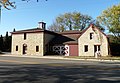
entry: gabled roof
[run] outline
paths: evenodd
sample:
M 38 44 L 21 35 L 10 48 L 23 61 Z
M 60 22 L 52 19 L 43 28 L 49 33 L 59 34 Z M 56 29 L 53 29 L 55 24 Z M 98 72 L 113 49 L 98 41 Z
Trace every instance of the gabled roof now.
M 80 36 L 82 36 L 87 30 L 87 29 L 91 28 L 89 27 L 95 28 L 99 31 L 105 36 L 107 37 L 108 36 L 97 27 L 93 24 L 90 24 L 87 28 L 82 31 Z

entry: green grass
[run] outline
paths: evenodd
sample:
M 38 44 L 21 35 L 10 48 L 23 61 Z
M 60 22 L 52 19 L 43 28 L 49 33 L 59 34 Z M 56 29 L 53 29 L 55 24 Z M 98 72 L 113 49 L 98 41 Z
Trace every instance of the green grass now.
M 96 58 L 92 56 L 66 56 L 63 58 L 69 58 L 82 59 L 95 59 L 108 60 L 120 60 L 120 57 L 111 56 L 107 56 L 101 57 Z

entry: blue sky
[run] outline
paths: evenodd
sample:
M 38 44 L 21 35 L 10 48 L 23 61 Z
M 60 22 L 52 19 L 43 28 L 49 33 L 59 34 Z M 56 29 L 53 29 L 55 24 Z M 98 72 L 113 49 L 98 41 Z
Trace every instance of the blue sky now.
M 39 0 L 38 4 L 36 1 L 37 0 L 32 0 L 27 3 L 20 0 L 13 0 L 16 1 L 17 8 L 15 9 L 9 10 L 5 10 L 7 9 L 2 8 L 2 15 L 0 27 L 0 34 L 5 35 L 6 31 L 11 32 L 12 32 L 15 27 L 16 30 L 20 30 L 34 28 L 38 26 L 38 22 L 41 21 L 43 21 L 47 23 L 47 26 L 49 26 L 55 19 L 58 15 L 63 14 L 67 12 L 73 12 L 75 11 L 83 13 L 81 14 L 86 14 L 94 18 L 94 19 L 102 13 L 102 11 L 113 5 L 120 3 L 120 0 L 49 0 L 47 1 L 43 0 Z

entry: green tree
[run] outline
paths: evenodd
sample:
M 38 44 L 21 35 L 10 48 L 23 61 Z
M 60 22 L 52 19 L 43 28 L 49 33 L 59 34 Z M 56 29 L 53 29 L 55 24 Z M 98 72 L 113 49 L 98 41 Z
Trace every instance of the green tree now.
M 8 7 L 16 8 L 15 3 L 16 2 L 10 2 L 10 0 L 0 0 L 0 6 L 2 6 L 7 9 L 10 10 L 10 8 Z
M 53 24 L 51 24 L 48 28 L 48 30 L 57 32 L 61 32 L 66 31 L 63 29 L 66 29 L 61 26 L 61 27 L 56 23 L 58 22 L 53 22 Z
M 49 31 L 51 28 L 54 29 L 56 28 L 53 28 L 54 23 L 55 25 L 56 23 L 58 27 L 59 26 L 60 29 L 57 29 L 62 31 L 67 30 L 79 30 L 77 29 L 82 30 L 85 28 L 91 23 L 92 19 L 93 18 L 87 15 L 84 15 L 79 12 L 71 12 L 73 13 L 70 12 L 68 13 L 66 13 L 62 15 L 60 15 L 57 17 L 56 18 L 55 22 L 51 25 L 53 26 L 51 27 L 49 27 Z
M 65 24 L 66 29 L 68 26 L 69 30 L 72 30 L 72 26 L 73 24 L 72 19 L 73 21 L 72 14 L 73 13 L 65 13 L 62 17 L 62 15 L 56 19 L 58 23 L 59 23 L 63 22 L 63 24 Z M 60 21 L 61 21 L 62 22 L 60 22 Z
M 117 38 L 118 42 L 120 42 L 120 4 L 116 5 L 114 5 L 111 7 L 103 11 L 101 15 L 97 17 L 98 21 L 109 29 L 109 32 L 113 33 L 116 38 Z
M 17 1 L 12 2 L 9 0 L 0 0 L 0 6 L 2 6 L 7 9 L 10 10 L 10 7 L 15 8 L 16 8 L 15 2 Z M 31 0 L 22 0 L 20 1 L 25 1 L 29 2 Z M 35 0 L 38 2 L 40 0 Z M 44 0 L 46 1 L 48 0 Z
M 1 34 L 0 39 L 0 51 L 3 51 L 3 46 L 4 48 L 3 43 L 3 36 Z
M 100 29 L 100 30 L 104 32 L 105 30 L 104 26 L 102 26 L 102 25 L 99 21 L 95 20 L 93 24 Z
M 82 30 L 88 26 L 93 20 L 91 16 L 81 14 L 83 15 L 81 15 L 80 24 L 80 30 Z
M 4 39 L 4 51 L 8 51 L 6 52 L 11 51 L 11 36 L 8 35 L 8 32 L 6 32 L 6 35 Z

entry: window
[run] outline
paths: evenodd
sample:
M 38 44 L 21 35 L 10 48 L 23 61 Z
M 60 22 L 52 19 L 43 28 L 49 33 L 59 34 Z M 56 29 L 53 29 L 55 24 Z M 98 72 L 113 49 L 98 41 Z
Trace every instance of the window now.
M 26 33 L 24 33 L 24 40 L 26 40 Z
M 93 33 L 90 33 L 90 40 L 93 39 Z
M 23 44 L 23 54 L 27 54 L 27 44 Z
M 39 46 L 36 46 L 36 52 L 39 52 Z
M 16 46 L 16 51 L 18 51 L 18 46 Z
M 84 52 L 87 52 L 88 50 L 88 45 L 85 45 L 84 48 Z

